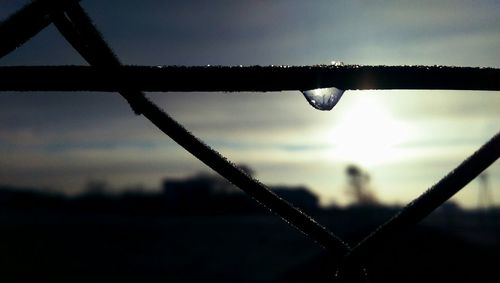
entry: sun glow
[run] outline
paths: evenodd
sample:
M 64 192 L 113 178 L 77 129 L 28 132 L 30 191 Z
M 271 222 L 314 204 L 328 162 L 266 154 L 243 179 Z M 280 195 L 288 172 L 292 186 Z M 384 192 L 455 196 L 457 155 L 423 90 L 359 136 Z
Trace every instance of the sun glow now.
M 337 121 L 333 121 L 333 128 L 327 133 L 325 138 L 330 142 L 332 152 L 330 157 L 337 161 L 346 162 L 353 162 L 366 166 L 389 162 L 402 157 L 402 149 L 398 146 L 402 143 L 409 140 L 412 132 L 409 126 L 403 122 L 399 121 L 386 107 L 380 95 L 374 94 L 373 91 L 365 91 L 361 94 L 357 93 L 352 94 L 346 105 L 341 105 L 344 109 L 341 115 L 337 116 Z

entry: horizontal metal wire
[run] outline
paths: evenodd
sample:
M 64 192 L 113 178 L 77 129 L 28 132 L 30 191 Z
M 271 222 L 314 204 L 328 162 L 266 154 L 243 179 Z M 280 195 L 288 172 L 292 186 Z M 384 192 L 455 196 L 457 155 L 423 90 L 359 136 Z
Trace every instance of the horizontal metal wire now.
M 147 98 L 140 91 L 127 88 L 124 94 L 123 87 L 119 87 L 120 93 L 128 100 L 132 107 L 142 114 L 161 130 L 194 156 L 244 191 L 260 203 L 281 217 L 288 223 L 304 233 L 339 257 L 349 251 L 349 246 L 309 216 L 278 196 L 261 183 L 249 176 L 228 160 L 197 138 Z M 119 61 L 103 39 L 84 11 L 78 4 L 67 9 L 65 15 L 54 16 L 54 22 L 59 30 L 76 50 L 91 64 L 104 65 L 120 65 Z M 107 73 L 107 77 L 113 76 L 113 73 Z
M 381 249 L 398 232 L 418 222 L 458 191 L 500 157 L 500 137 L 498 133 L 475 153 L 389 221 L 381 226 L 357 245 L 353 250 L 321 225 L 273 193 L 261 183 L 247 175 L 214 150 L 195 137 L 143 95 L 140 91 L 256 91 L 304 90 L 317 88 L 334 87 L 342 89 L 446 89 L 469 90 L 500 90 L 500 69 L 486 68 L 431 66 L 329 66 L 251 66 L 247 67 L 207 66 L 182 67 L 176 66 L 157 67 L 139 66 L 121 66 L 117 58 L 97 31 L 86 14 L 76 1 L 58 0 L 36 0 L 0 24 L 0 57 L 11 51 L 37 33 L 53 20 L 60 31 L 82 56 L 95 67 L 74 66 L 0 67 L 0 91 L 30 91 L 34 90 L 51 91 L 118 91 L 126 98 L 137 113 L 141 113 L 183 147 L 210 167 L 322 245 L 338 257 L 346 254 L 346 263 L 374 254 L 375 249 Z
M 268 91 L 303 90 L 332 87 L 343 89 L 431 89 L 472 90 L 500 90 L 500 69 L 489 68 L 431 66 L 359 66 L 355 65 L 337 66 L 324 65 L 316 66 L 249 66 L 245 67 L 213 66 L 115 66 L 93 63 L 99 67 L 77 66 L 30 66 L 0 67 L 0 91 L 119 91 L 125 89 L 148 91 L 255 91 L 263 92 Z
M 74 4 L 67 7 L 66 12 L 60 12 L 51 14 L 51 18 L 59 31 L 83 58 L 90 64 L 94 66 L 106 67 L 107 66 L 120 67 L 121 63 L 118 58 L 104 40 L 98 30 L 92 24 L 85 12 L 80 8 L 78 4 Z M 145 95 L 138 91 L 128 90 L 121 89 L 120 93 L 128 102 L 135 114 L 140 114 L 140 112 L 132 101 L 138 97 Z M 75 25 L 76 22 L 83 26 L 80 31 Z M 74 19 L 70 21 L 68 14 Z

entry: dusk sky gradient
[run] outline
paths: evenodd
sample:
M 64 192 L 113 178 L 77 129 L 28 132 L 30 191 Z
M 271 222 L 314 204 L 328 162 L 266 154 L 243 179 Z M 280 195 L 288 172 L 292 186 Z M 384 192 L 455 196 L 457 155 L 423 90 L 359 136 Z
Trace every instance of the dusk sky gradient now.
M 298 92 L 246 93 L 148 93 L 152 99 L 196 135 L 236 163 L 244 163 L 255 169 L 257 178 L 267 184 L 305 185 L 319 195 L 323 203 L 348 204 L 344 169 L 349 164 L 356 164 L 367 170 L 372 178 L 371 186 L 383 202 L 403 204 L 416 197 L 473 152 L 500 129 L 500 92 L 375 90 L 371 91 L 347 91 L 332 112 L 314 110 Z M 348 64 L 379 65 L 435 65 L 500 67 L 500 1 L 215 1 L 108 1 L 82 0 L 81 4 L 124 64 L 149 65 L 300 65 L 327 64 L 334 60 Z M 148 188 L 159 188 L 164 177 L 182 177 L 210 170 L 163 134 L 143 117 L 134 115 L 125 100 L 116 93 L 79 92 L 75 93 L 2 92 L 0 98 L 0 184 L 47 187 L 72 194 L 80 192 L 88 180 L 105 180 L 115 187 L 143 184 Z M 51 24 L 33 39 L 0 60 L 0 65 L 87 65 Z M 473 181 L 454 198 L 463 206 L 472 207 L 477 204 L 479 182 Z M 497 162 L 488 169 L 491 189 L 498 205 L 500 197 L 500 166 Z M 4 1 L 0 6 L 0 19 L 4 19 L 28 1 Z

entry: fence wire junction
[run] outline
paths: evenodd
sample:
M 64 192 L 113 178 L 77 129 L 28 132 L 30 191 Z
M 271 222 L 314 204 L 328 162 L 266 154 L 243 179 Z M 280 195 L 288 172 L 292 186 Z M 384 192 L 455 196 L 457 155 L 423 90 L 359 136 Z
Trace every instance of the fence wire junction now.
M 500 133 L 496 134 L 473 154 L 419 197 L 353 247 L 350 246 L 315 220 L 275 194 L 264 185 L 244 172 L 196 137 L 146 97 L 142 91 L 266 91 L 301 90 L 336 86 L 343 89 L 451 89 L 474 90 L 500 90 L 500 69 L 432 66 L 272 66 L 226 67 L 222 66 L 202 67 L 167 66 L 162 68 L 143 66 L 122 66 L 118 58 L 103 38 L 77 0 L 35 0 L 8 18 L 0 24 L 0 58 L 11 52 L 52 23 L 71 45 L 91 66 L 44 66 L 0 67 L 0 91 L 117 91 L 126 99 L 135 113 L 143 115 L 162 131 L 194 156 L 300 231 L 318 243 L 342 263 L 337 267 L 339 280 L 367 281 L 367 276 L 363 271 L 362 262 L 389 244 L 391 239 L 407 228 L 419 222 L 481 173 L 500 157 Z

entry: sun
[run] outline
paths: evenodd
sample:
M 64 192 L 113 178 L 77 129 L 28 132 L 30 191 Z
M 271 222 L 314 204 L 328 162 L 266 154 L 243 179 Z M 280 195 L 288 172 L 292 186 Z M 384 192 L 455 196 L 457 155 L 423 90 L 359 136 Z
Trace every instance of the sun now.
M 352 94 L 347 105 L 338 105 L 344 108 L 341 115 L 336 116 L 337 120 L 332 122 L 333 126 L 328 132 L 326 138 L 330 144 L 331 152 L 331 158 L 337 161 L 361 164 L 366 166 L 389 162 L 399 158 L 401 150 L 400 145 L 404 142 L 409 140 L 411 132 L 410 126 L 398 120 L 387 108 L 380 94 L 375 94 L 374 91 L 363 91 L 362 94 L 358 93 Z

